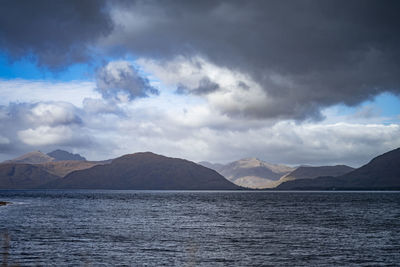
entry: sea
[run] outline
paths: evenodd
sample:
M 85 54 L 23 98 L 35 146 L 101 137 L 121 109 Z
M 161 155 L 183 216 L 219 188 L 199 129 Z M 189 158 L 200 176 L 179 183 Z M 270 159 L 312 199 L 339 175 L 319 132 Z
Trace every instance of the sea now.
M 0 207 L 0 262 L 5 266 L 400 266 L 400 192 L 285 192 L 263 191 L 134 191 L 74 190 L 24 191 L 2 190 L 0 194 L 0 201 L 9 201 L 13 204 Z

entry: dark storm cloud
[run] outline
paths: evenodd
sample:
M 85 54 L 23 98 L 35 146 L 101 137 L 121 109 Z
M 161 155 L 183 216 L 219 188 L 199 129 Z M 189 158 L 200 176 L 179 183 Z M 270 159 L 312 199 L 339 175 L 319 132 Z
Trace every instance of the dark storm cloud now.
M 0 47 L 15 56 L 33 55 L 38 57 L 39 63 L 55 67 L 88 60 L 90 47 L 101 53 L 132 54 L 136 57 L 146 57 L 158 60 L 169 60 L 181 55 L 189 60 L 194 56 L 199 56 L 219 66 L 247 74 L 261 86 L 269 99 L 263 106 L 243 105 L 237 109 L 222 111 L 233 116 L 240 115 L 262 118 L 320 118 L 319 109 L 339 103 L 353 106 L 384 91 L 400 94 L 400 1 L 360 0 L 306 0 L 294 1 L 280 0 L 258 1 L 186 1 L 180 0 L 168 1 L 26 1 L 2 1 L 0 5 Z M 189 92 L 202 95 L 224 89 L 220 84 L 211 90 L 206 86 Z M 252 90 L 242 84 L 238 84 L 238 90 Z M 219 83 L 210 79 L 210 83 Z
M 280 1 L 140 1 L 126 4 L 113 15 L 122 26 L 117 28 L 108 44 L 122 45 L 138 54 L 153 58 L 168 59 L 178 55 L 190 56 L 200 55 L 218 65 L 249 74 L 261 85 L 275 103 L 263 108 L 250 107 L 236 112 L 258 117 L 276 117 L 303 118 L 311 116 L 318 118 L 320 108 L 338 103 L 355 105 L 384 91 L 400 93 L 400 28 L 400 1 L 344 1 L 340 0 L 316 1 Z
M 37 57 L 39 64 L 43 64 L 51 67 L 61 67 L 73 63 L 86 61 L 89 57 L 89 46 L 94 44 L 97 39 L 110 33 L 112 29 L 112 23 L 106 6 L 106 2 L 101 0 L 69 0 L 61 1 L 46 0 L 32 1 L 17 0 L 13 1 L 1 1 L 0 6 L 0 47 L 10 53 L 12 57 L 17 58 L 24 56 L 32 56 Z

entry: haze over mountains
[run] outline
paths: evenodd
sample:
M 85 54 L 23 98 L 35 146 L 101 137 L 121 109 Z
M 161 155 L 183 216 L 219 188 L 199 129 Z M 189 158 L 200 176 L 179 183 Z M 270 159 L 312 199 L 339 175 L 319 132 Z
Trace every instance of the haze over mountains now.
M 204 166 L 214 169 L 229 180 L 238 185 L 243 187 L 256 189 L 273 188 L 284 182 L 297 179 L 310 179 L 322 176 L 338 176 L 344 174 L 353 170 L 353 168 L 344 165 L 330 166 L 321 166 L 315 167 L 305 166 L 301 166 L 297 168 L 278 164 L 273 164 L 265 162 L 255 158 L 246 158 L 225 165 L 221 164 L 214 164 L 207 162 L 199 162 Z
M 283 165 L 270 164 L 254 158 L 243 159 L 224 165 L 205 162 L 198 164 L 182 159 L 166 157 L 149 152 L 144 152 L 125 155 L 113 160 L 103 161 L 86 161 L 82 156 L 59 150 L 46 154 L 39 151 L 31 152 L 0 164 L 0 189 L 60 188 L 67 189 L 122 189 L 153 190 L 231 190 L 245 188 L 275 188 L 279 190 L 330 190 L 337 189 L 341 190 L 352 189 L 360 190 L 379 189 L 400 189 L 400 147 L 375 158 L 361 168 L 355 169 L 344 165 L 311 167 L 303 166 L 296 168 Z
M 227 165 L 219 164 L 214 164 L 207 162 L 200 162 L 201 165 L 214 169 L 226 178 L 237 185 L 249 188 L 270 188 L 274 187 L 274 183 L 278 180 L 284 175 L 289 173 L 295 169 L 291 167 L 283 165 L 273 164 L 268 163 L 260 160 L 256 158 L 246 158 L 226 164 Z

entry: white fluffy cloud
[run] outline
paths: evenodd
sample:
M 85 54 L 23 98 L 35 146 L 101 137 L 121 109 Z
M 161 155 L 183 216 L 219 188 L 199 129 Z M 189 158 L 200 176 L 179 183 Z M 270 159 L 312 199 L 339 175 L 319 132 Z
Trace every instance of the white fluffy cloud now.
M 256 81 L 249 76 L 237 71 L 215 65 L 201 57 L 197 56 L 192 58 L 177 57 L 169 61 L 159 61 L 142 58 L 137 60 L 137 63 L 146 71 L 152 74 L 159 79 L 165 84 L 177 87 L 178 91 L 190 93 L 198 95 L 204 95 L 212 108 L 224 114 L 244 115 L 250 111 L 256 113 L 263 110 L 272 100 Z
M 48 151 L 59 147 L 80 153 L 93 160 L 113 158 L 123 154 L 141 151 L 150 151 L 170 156 L 185 158 L 195 161 L 227 162 L 246 157 L 257 157 L 275 163 L 320 165 L 325 164 L 347 164 L 358 166 L 366 162 L 376 155 L 400 146 L 400 125 L 396 123 L 383 124 L 378 112 L 370 112 L 370 108 L 360 108 L 347 115 L 338 115 L 334 109 L 325 111 L 326 120 L 317 123 L 309 121 L 300 123 L 289 120 L 276 121 L 236 116 L 231 116 L 226 112 L 215 112 L 225 105 L 241 97 L 253 105 L 258 100 L 245 96 L 246 90 L 255 90 L 237 82 L 252 85 L 252 80 L 226 69 L 215 69 L 203 62 L 201 67 L 178 67 L 174 72 L 151 69 L 161 66 L 140 60 L 141 64 L 154 74 L 159 75 L 162 83 L 166 83 L 168 89 L 153 97 L 139 98 L 132 102 L 121 103 L 103 99 L 94 93 L 91 97 L 81 97 L 79 105 L 58 101 L 45 101 L 34 103 L 16 103 L 0 106 L 0 155 L 2 160 L 36 149 Z M 199 94 L 172 94 L 171 90 L 179 79 L 174 74 L 182 75 L 189 70 L 194 71 L 193 75 L 187 75 L 184 85 L 189 90 L 198 88 L 199 81 L 206 76 L 221 86 L 219 90 L 199 97 Z M 243 88 L 237 92 L 235 85 Z M 221 104 L 215 104 L 220 96 Z
M 67 142 L 71 140 L 73 133 L 72 129 L 66 126 L 60 126 L 52 127 L 46 126 L 42 126 L 32 129 L 31 128 L 24 130 L 18 131 L 18 136 L 22 142 L 28 145 L 34 146 L 57 145 L 63 145 Z
M 6 106 L 0 106 L 0 138 L 1 136 L 0 152 L 4 157 L 8 154 L 14 155 L 37 149 L 45 150 L 50 149 L 50 146 L 61 147 L 83 147 L 91 145 L 91 140 L 88 136 L 88 132 L 84 125 L 85 111 L 67 102 L 40 102 L 38 103 L 13 103 Z
M 217 162 L 224 162 L 236 160 L 245 157 L 257 157 L 275 163 L 320 165 L 325 164 L 347 164 L 358 166 L 365 163 L 373 157 L 379 154 L 400 146 L 400 126 L 396 124 L 385 125 L 379 124 L 356 124 L 348 123 L 318 124 L 308 123 L 298 124 L 292 121 L 284 121 L 267 126 L 262 123 L 250 122 L 247 126 L 245 121 L 234 121 L 243 127 L 235 127 L 234 122 L 226 123 L 223 118 L 210 114 L 206 114 L 200 110 L 190 112 L 191 120 L 181 120 L 174 118 L 169 115 L 151 114 L 141 118 L 133 118 L 121 121 L 118 127 L 118 134 L 115 135 L 116 145 L 115 153 L 122 154 L 137 151 L 148 150 L 167 155 L 186 158 L 196 161 L 207 160 Z M 208 124 L 203 122 L 208 120 Z
M 80 117 L 77 114 L 77 110 L 72 104 L 64 102 L 52 102 L 48 103 L 39 103 L 35 105 L 27 112 L 26 117 L 32 125 L 46 125 L 53 126 L 60 125 L 79 124 L 81 121 Z

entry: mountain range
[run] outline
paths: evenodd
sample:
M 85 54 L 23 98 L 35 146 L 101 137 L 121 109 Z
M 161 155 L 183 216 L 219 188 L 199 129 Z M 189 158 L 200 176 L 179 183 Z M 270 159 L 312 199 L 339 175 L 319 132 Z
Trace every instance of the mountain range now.
M 90 161 L 82 160 L 82 156 L 57 149 L 56 153 L 45 154 L 39 151 L 31 152 L 0 164 L 0 189 L 94 189 L 126 189 L 173 190 L 232 190 L 241 188 L 227 180 L 215 171 L 186 160 L 166 157 L 149 152 L 130 154 L 108 161 Z M 75 160 L 65 160 L 71 158 Z
M 146 190 L 229 190 L 240 189 L 240 187 L 230 182 L 215 171 L 186 160 L 166 157 L 149 152 L 141 152 L 143 153 L 128 154 L 113 160 L 110 164 L 100 165 L 84 170 L 72 172 L 65 177 L 52 182 L 45 186 L 51 188 L 76 189 L 123 189 Z
M 336 165 L 334 166 L 301 166 L 297 168 L 291 172 L 281 177 L 274 185 L 276 187 L 285 182 L 290 181 L 301 179 L 312 179 L 324 176 L 329 176 L 336 177 L 351 172 L 354 168 L 344 165 Z
M 125 155 L 112 160 L 102 161 L 87 161 L 80 155 L 60 150 L 46 154 L 39 151 L 31 152 L 0 164 L 0 189 L 116 189 L 159 190 L 233 190 L 247 188 L 272 188 L 278 190 L 368 190 L 382 189 L 387 190 L 400 189 L 400 147 L 372 159 L 369 163 L 357 169 L 343 165 L 310 167 L 302 166 L 295 168 L 287 166 L 267 163 L 255 158 L 244 159 L 227 164 L 214 164 L 206 162 L 199 164 L 182 159 L 166 157 L 149 152 L 143 152 Z
M 40 151 L 36 151 L 30 152 L 13 159 L 7 161 L 5 162 L 12 163 L 18 163 L 35 164 L 39 164 L 48 162 L 67 161 L 86 161 L 86 159 L 80 155 L 79 154 L 75 154 L 62 150 L 58 149 L 53 151 L 46 154 Z
M 59 177 L 63 177 L 73 171 L 86 169 L 92 167 L 96 165 L 107 163 L 107 161 L 86 161 L 86 159 L 79 154 L 75 154 L 65 151 L 59 149 L 46 154 L 40 151 L 36 151 L 30 152 L 13 159 L 4 162 L 4 163 L 15 164 L 30 164 L 35 165 L 42 170 Z
M 273 164 L 262 161 L 256 158 L 246 158 L 226 164 L 214 164 L 207 162 L 200 162 L 199 164 L 215 170 L 232 182 L 240 186 L 248 188 L 257 189 L 274 188 L 284 182 L 297 179 L 312 179 L 321 176 L 338 176 L 344 174 L 353 170 L 354 169 L 346 165 L 328 166 L 316 166 L 318 167 L 301 166 L 297 168 L 279 164 Z
M 276 188 L 279 190 L 388 190 L 386 189 L 395 190 L 400 190 L 400 148 L 396 149 L 383 154 L 373 159 L 365 165 L 346 174 L 335 177 L 330 176 L 320 177 L 313 179 L 299 179 L 283 183 Z
M 223 164 L 215 164 L 207 162 L 200 162 L 199 164 L 215 170 L 229 180 L 237 185 L 248 188 L 259 189 L 266 188 L 270 188 L 274 187 L 274 183 L 278 180 L 284 175 L 289 173 L 295 169 L 288 166 L 268 163 L 260 160 L 256 158 L 246 158 L 240 160 L 229 163 L 225 165 Z

